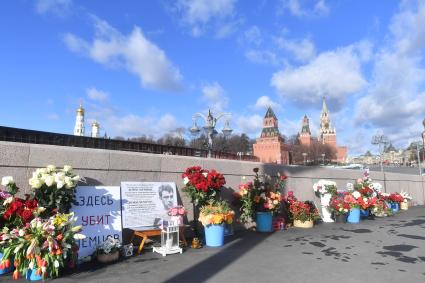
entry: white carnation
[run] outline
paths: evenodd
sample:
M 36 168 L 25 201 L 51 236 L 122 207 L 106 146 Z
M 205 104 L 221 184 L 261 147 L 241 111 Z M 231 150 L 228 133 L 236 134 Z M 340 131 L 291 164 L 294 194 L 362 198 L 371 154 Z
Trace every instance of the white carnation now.
M 10 184 L 14 184 L 14 181 L 12 176 L 6 176 L 2 178 L 1 185 L 5 186 L 5 187 L 9 185 Z

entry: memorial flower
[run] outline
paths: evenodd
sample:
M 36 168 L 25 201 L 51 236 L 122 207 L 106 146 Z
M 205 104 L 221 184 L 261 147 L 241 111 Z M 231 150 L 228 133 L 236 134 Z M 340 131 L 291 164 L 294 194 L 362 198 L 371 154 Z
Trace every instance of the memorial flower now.
M 223 223 L 229 224 L 233 223 L 234 216 L 235 214 L 226 201 L 213 201 L 203 206 L 200 209 L 199 221 L 205 226 L 212 225 L 219 225 Z
M 341 215 L 346 214 L 349 212 L 350 208 L 350 204 L 344 201 L 344 195 L 336 195 L 332 197 L 329 204 L 329 208 L 334 215 Z
M 217 198 L 218 195 L 221 189 L 226 183 L 224 176 L 220 173 L 215 170 L 207 170 L 203 169 L 199 166 L 194 166 L 186 169 L 186 171 L 182 174 L 183 182 L 185 186 L 181 189 L 190 197 L 192 203 L 196 205 L 203 205 L 207 203 L 211 200 Z
M 274 180 L 274 184 L 272 185 L 267 182 L 261 181 L 258 173 L 258 169 L 254 168 L 255 176 L 253 182 L 247 182 L 239 185 L 239 190 L 234 193 L 235 201 L 240 207 L 240 220 L 245 223 L 253 220 L 256 212 L 270 212 L 275 213 L 280 212 L 283 198 L 282 194 L 287 177 L 278 173 Z
M 302 222 L 303 223 L 307 221 L 312 221 L 320 219 L 320 216 L 318 210 L 314 205 L 315 204 L 309 201 L 301 202 L 303 201 L 295 201 L 291 203 L 289 207 L 289 211 L 291 215 L 292 220 L 298 220 Z
M 313 185 L 313 188 L 314 192 L 320 196 L 327 194 L 335 195 L 337 193 L 337 189 L 336 182 L 322 179 Z
M 81 178 L 77 175 L 73 173 L 71 166 L 65 165 L 63 169 L 57 168 L 53 165 L 49 165 L 45 168 L 39 168 L 34 172 L 29 180 L 29 184 L 33 190 L 34 194 L 40 205 L 46 208 L 47 217 L 55 213 L 55 212 L 68 213 L 71 206 L 75 199 L 75 187 Z
M 3 257 L 0 264 L 6 265 L 12 263 L 12 258 L 16 269 L 12 277 L 17 280 L 20 276 L 24 277 L 28 269 L 35 270 L 36 275 L 41 275 L 43 278 L 59 276 L 60 270 L 69 267 L 73 267 L 76 261 L 78 248 L 76 244 L 76 238 L 84 238 L 83 234 L 78 234 L 81 230 L 81 226 L 73 226 L 75 220 L 72 214 L 58 214 L 47 219 L 43 219 L 36 217 L 23 227 L 19 229 L 15 228 L 11 229 L 4 227 L 0 234 L 0 247 L 3 251 Z
M 108 237 L 104 242 L 96 247 L 96 254 L 110 254 L 120 250 L 121 246 L 121 242 L 117 239 L 111 238 L 113 237 Z

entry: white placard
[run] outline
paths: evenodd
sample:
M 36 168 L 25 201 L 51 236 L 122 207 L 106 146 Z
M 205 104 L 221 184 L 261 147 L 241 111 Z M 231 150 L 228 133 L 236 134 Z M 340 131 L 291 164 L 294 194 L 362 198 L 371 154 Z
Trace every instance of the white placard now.
M 144 227 L 147 229 L 157 227 L 160 223 L 161 219 L 170 219 L 167 213 L 169 208 L 177 205 L 177 196 L 175 183 L 171 182 L 121 182 L 122 194 L 122 202 L 123 224 L 123 228 L 137 228 Z
M 71 210 L 77 218 L 76 225 L 81 225 L 83 229 L 82 234 L 86 235 L 86 239 L 76 241 L 80 248 L 78 254 L 80 258 L 91 255 L 96 250 L 96 246 L 102 243 L 107 237 L 111 237 L 118 239 L 122 242 L 121 209 L 120 186 L 78 186 L 76 189 L 76 200 L 77 204 L 72 206 Z

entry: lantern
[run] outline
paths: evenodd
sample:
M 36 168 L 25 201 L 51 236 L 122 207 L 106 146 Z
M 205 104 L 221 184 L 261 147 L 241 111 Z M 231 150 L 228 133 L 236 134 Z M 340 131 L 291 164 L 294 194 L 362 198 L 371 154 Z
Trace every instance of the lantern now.
M 182 248 L 180 248 L 179 243 L 179 226 L 172 223 L 172 225 L 170 226 L 163 226 L 161 230 L 161 247 L 154 247 L 152 252 L 156 252 L 165 256 L 168 254 L 182 253 Z

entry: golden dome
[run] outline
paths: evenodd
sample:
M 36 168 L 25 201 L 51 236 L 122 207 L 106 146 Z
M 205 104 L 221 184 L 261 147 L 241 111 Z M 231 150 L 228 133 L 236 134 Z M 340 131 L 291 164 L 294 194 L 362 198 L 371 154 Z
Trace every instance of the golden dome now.
M 99 127 L 100 126 L 98 122 L 96 121 L 95 121 L 90 125 L 93 127 Z
M 81 104 L 80 104 L 79 108 L 76 110 L 77 114 L 80 114 L 84 115 L 84 109 Z

